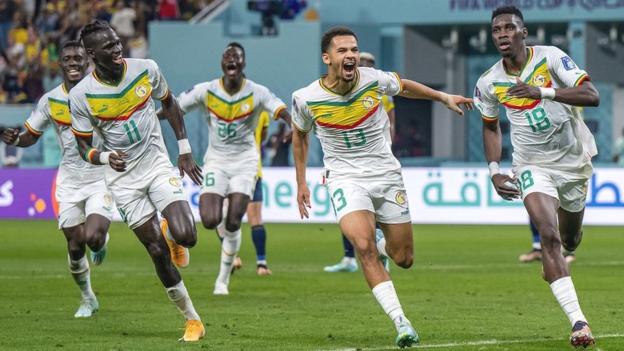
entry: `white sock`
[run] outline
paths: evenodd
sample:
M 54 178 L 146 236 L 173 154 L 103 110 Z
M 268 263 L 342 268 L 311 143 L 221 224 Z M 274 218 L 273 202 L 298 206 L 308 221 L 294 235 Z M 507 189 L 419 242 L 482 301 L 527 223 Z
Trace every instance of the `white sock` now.
M 559 279 L 550 284 L 552 292 L 569 319 L 572 326 L 578 321 L 582 321 L 587 322 L 587 321 L 580 307 L 577 296 L 571 277 L 567 276 Z
M 376 246 L 379 253 L 381 255 L 388 257 L 388 255 L 386 249 L 386 241 L 385 237 L 376 242 Z
M 81 291 L 82 299 L 94 299 L 95 295 L 91 288 L 90 275 L 89 265 L 86 256 L 84 256 L 78 260 L 74 261 L 68 254 L 68 263 L 69 269 L 76 283 Z
M 536 242 L 532 244 L 532 248 L 535 250 L 541 250 L 541 244 L 540 242 Z
M 372 291 L 379 304 L 380 304 L 384 311 L 392 320 L 397 330 L 401 324 L 405 322 L 409 323 L 404 314 L 394 287 L 392 281 L 385 281 L 375 286 Z
M 179 283 L 172 287 L 166 288 L 167 295 L 172 302 L 174 302 L 178 309 L 184 316 L 188 320 L 200 320 L 200 318 L 196 311 L 190 298 L 186 288 L 182 280 Z
M 240 248 L 241 242 L 241 231 L 240 229 L 234 232 L 230 232 L 226 230 L 223 239 L 222 246 L 221 259 L 220 270 L 219 274 L 217 278 L 217 282 L 228 285 L 231 272 L 232 264 Z

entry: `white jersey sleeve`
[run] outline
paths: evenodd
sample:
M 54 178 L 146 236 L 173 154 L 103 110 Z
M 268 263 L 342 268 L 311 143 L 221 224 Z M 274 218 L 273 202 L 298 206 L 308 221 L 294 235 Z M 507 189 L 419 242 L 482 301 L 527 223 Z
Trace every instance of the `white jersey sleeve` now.
M 190 89 L 180 94 L 178 98 L 178 103 L 183 113 L 187 113 L 199 107 L 203 106 L 207 91 L 206 83 L 201 83 L 197 84 Z
M 313 117 L 308 110 L 306 105 L 304 101 L 300 101 L 295 92 L 293 95 L 292 108 L 291 113 L 293 126 L 300 130 L 305 132 L 309 132 L 312 128 L 314 121 Z
M 147 64 L 148 74 L 152 88 L 151 96 L 156 99 L 161 100 L 166 98 L 169 90 L 168 85 L 157 64 L 154 60 L 148 59 L 146 60 Z
M 568 55 L 557 47 L 551 46 L 548 51 L 548 66 L 556 81 L 561 88 L 570 87 L 576 87 L 585 80 L 590 79 L 586 71 L 579 68 Z
M 43 96 L 38 102 L 35 108 L 31 113 L 29 117 L 25 123 L 26 128 L 33 134 L 38 136 L 41 135 L 50 123 L 49 112 L 49 108 L 47 102 L 48 101 L 47 96 Z
M 277 117 L 277 113 L 286 108 L 284 102 L 280 99 L 267 88 L 260 85 L 256 85 L 256 92 L 253 94 L 258 97 L 258 102 L 275 120 Z
M 81 98 L 79 94 L 72 94 L 73 90 L 69 94 L 69 106 L 71 117 L 72 128 L 72 132 L 76 135 L 81 136 L 89 136 L 93 134 L 93 126 L 89 116 L 90 114 L 87 106 L 85 103 L 85 99 Z
M 388 72 L 379 70 L 375 70 L 378 76 L 377 78 L 381 88 L 384 90 L 384 94 L 390 96 L 394 96 L 399 94 L 402 90 L 402 83 L 400 78 L 398 74 L 393 72 Z
M 494 97 L 492 90 L 491 92 L 489 81 L 486 77 L 487 73 L 479 79 L 476 85 L 474 90 L 474 94 L 473 98 L 474 104 L 481 114 L 483 119 L 488 120 L 494 120 L 498 119 L 499 115 L 499 102 L 495 95 Z

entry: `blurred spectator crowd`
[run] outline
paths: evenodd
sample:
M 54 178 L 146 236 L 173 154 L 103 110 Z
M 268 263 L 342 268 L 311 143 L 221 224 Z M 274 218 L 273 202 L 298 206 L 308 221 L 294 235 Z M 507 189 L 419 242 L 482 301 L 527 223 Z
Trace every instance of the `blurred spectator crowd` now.
M 8 103 L 15 104 L 36 102 L 43 94 L 61 81 L 60 70 L 58 63 L 59 47 L 66 40 L 77 39 L 81 28 L 93 19 L 107 20 L 117 31 L 124 45 L 124 57 L 143 58 L 148 56 L 147 23 L 153 20 L 187 20 L 213 0 L 25 0 L 0 0 L 0 103 Z

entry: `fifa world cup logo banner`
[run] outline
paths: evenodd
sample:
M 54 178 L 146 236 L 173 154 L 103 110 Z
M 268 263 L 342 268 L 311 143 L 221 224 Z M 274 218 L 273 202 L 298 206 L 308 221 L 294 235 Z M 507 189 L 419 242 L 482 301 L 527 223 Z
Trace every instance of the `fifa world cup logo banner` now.
M 58 210 L 58 206 L 55 199 L 55 185 L 56 169 L 0 169 L 0 218 L 7 219 L 54 219 Z

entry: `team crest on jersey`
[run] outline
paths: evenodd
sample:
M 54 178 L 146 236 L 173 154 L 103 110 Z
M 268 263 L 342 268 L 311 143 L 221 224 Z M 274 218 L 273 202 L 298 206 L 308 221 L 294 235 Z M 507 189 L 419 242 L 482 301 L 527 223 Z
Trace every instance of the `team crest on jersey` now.
M 144 86 L 140 85 L 135 88 L 135 93 L 138 97 L 142 98 L 143 96 L 144 98 L 147 93 L 147 89 Z
M 366 96 L 362 101 L 363 106 L 368 110 L 372 108 L 375 104 L 375 102 L 371 96 Z
M 170 185 L 174 186 L 175 187 L 181 187 L 182 185 L 182 183 L 180 179 L 176 177 L 170 177 L 169 180 Z
M 113 204 L 113 199 L 111 195 L 111 194 L 106 193 L 103 198 L 104 206 L 106 209 L 110 209 Z
M 541 87 L 545 84 L 545 80 L 546 80 L 544 76 L 540 74 L 538 74 L 533 78 L 533 82 L 535 86 L 540 87 Z
M 395 201 L 398 205 L 403 206 L 407 204 L 407 197 L 405 192 L 403 191 L 397 191 L 397 192 L 395 195 Z
M 246 103 L 241 106 L 241 110 L 245 113 L 249 111 L 250 109 L 250 105 Z

